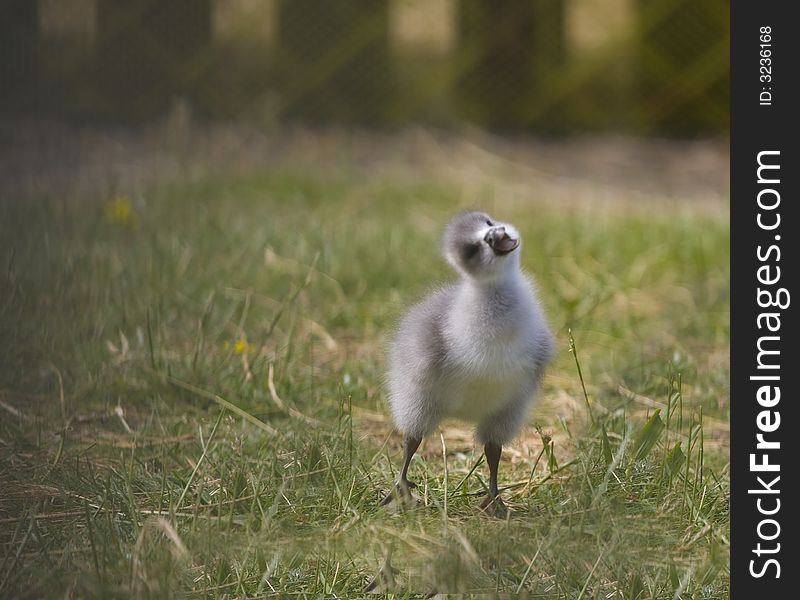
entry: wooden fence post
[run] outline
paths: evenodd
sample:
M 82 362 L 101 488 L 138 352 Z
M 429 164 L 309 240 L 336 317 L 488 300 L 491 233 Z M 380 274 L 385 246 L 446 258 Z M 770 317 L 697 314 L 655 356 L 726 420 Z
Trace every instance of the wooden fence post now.
M 549 128 L 548 124 L 541 122 L 547 115 L 537 115 L 534 110 L 537 94 L 546 93 L 545 85 L 549 73 L 555 72 L 564 60 L 564 0 L 459 0 L 458 22 L 459 46 L 456 67 L 460 72 L 457 91 L 461 106 L 467 118 L 487 127 L 515 129 L 542 126 Z
M 640 43 L 637 58 L 638 92 L 636 126 L 645 133 L 656 131 L 672 134 L 695 133 L 699 131 L 725 131 L 729 124 L 729 0 L 639 0 L 636 4 Z
M 280 49 L 281 113 L 286 116 L 318 121 L 334 121 L 380 123 L 385 119 L 388 101 L 392 95 L 393 82 L 389 52 L 389 0 L 281 0 L 279 4 L 278 23 L 278 37 Z
M 39 22 L 38 3 L 32 0 L 0 0 L 0 109 L 14 111 L 35 106 L 37 101 L 37 88 L 39 81 Z
M 166 109 L 175 94 L 188 94 L 195 77 L 196 66 L 194 62 L 211 43 L 211 0 L 97 0 L 97 30 L 96 59 L 98 87 L 104 105 L 100 113 L 113 118 L 139 119 L 154 117 Z

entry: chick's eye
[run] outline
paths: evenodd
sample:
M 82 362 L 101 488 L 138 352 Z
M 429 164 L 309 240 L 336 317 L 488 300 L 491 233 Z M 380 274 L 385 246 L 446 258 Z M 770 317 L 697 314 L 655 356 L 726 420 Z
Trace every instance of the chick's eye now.
M 492 221 L 487 219 L 486 222 L 487 225 L 489 226 L 493 226 L 493 225 Z

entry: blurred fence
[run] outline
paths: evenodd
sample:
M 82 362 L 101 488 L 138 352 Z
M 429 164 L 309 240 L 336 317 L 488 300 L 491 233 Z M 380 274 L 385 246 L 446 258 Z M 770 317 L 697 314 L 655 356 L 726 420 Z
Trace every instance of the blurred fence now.
M 444 125 L 465 122 L 492 128 L 554 132 L 606 129 L 681 134 L 727 130 L 729 93 L 729 0 L 0 0 L 0 112 L 52 112 L 83 117 L 136 121 L 160 117 L 179 101 L 197 115 L 241 118 L 272 122 L 288 119 L 390 125 L 412 121 Z

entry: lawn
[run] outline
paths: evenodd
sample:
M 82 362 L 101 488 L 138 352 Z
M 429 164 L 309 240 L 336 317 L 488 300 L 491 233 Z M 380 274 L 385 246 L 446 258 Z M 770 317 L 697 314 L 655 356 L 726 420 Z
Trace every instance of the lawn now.
M 726 598 L 728 593 L 729 233 L 726 201 L 682 202 L 657 189 L 645 203 L 622 189 L 614 202 L 595 202 L 584 187 L 559 178 L 563 199 L 538 199 L 534 173 L 530 194 L 511 193 L 438 179 L 281 165 L 273 169 L 219 171 L 127 188 L 121 183 L 91 197 L 50 191 L 32 199 L 0 201 L 0 597 L 359 597 L 368 583 L 403 598 L 442 592 L 524 594 L 536 598 Z M 500 487 L 512 514 L 503 522 L 478 512 L 488 473 L 468 427 L 453 421 L 425 442 L 409 473 L 419 484 L 419 505 L 403 511 L 378 505 L 400 463 L 400 437 L 391 429 L 382 382 L 386 336 L 404 307 L 452 273 L 439 256 L 438 235 L 451 212 L 475 204 L 516 225 L 524 235 L 523 266 L 535 276 L 558 343 L 557 357 L 545 377 L 542 396 L 522 436 L 504 451 Z

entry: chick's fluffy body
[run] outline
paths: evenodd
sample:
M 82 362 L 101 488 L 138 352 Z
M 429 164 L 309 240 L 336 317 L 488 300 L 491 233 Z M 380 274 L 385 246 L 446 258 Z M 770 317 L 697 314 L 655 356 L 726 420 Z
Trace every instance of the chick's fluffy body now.
M 388 384 L 390 405 L 395 425 L 407 436 L 422 438 L 433 431 L 443 418 L 453 417 L 475 424 L 478 441 L 503 444 L 516 435 L 524 424 L 527 412 L 534 401 L 543 371 L 553 354 L 553 340 L 535 292 L 534 284 L 519 268 L 518 250 L 499 257 L 480 245 L 489 227 L 497 227 L 485 213 L 470 212 L 459 215 L 454 221 L 467 221 L 453 233 L 453 223 L 446 230 L 443 248 L 446 257 L 462 276 L 458 282 L 439 288 L 410 309 L 400 322 L 389 350 Z M 512 226 L 504 225 L 518 236 Z

